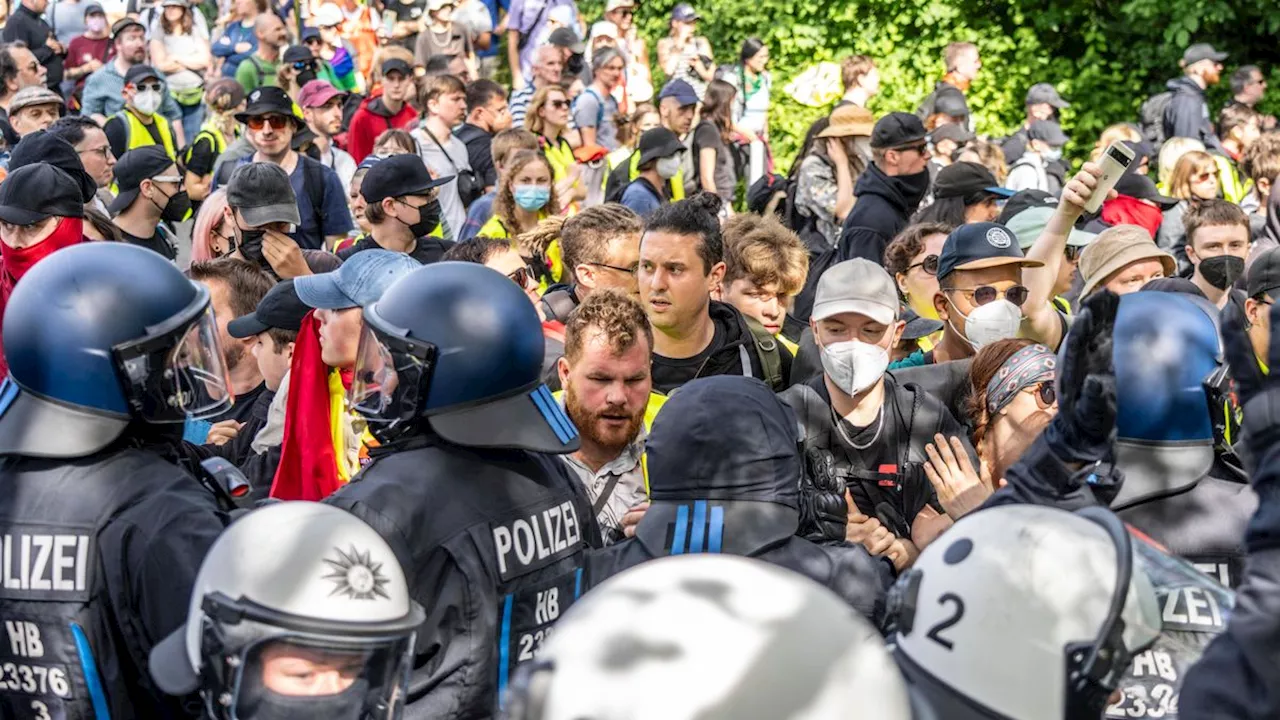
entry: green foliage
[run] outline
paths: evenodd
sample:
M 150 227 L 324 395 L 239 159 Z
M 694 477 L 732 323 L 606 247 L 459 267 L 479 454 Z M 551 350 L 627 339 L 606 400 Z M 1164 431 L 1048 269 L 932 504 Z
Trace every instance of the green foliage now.
M 877 115 L 896 110 L 914 111 L 944 72 L 942 50 L 951 41 L 972 41 L 980 47 L 984 68 L 967 95 L 980 134 L 998 137 L 1008 134 L 1023 121 L 1025 91 L 1035 82 L 1051 82 L 1073 105 L 1063 112 L 1063 125 L 1074 141 L 1067 149 L 1069 156 L 1084 158 L 1106 125 L 1135 120 L 1140 103 L 1180 73 L 1178 61 L 1184 48 L 1192 42 L 1208 42 L 1231 53 L 1220 84 L 1209 92 L 1214 113 L 1229 96 L 1228 75 L 1238 64 L 1253 63 L 1270 69 L 1280 61 L 1280 48 L 1272 41 L 1280 26 L 1280 15 L 1269 0 L 1120 0 L 1114 4 L 1071 0 L 769 0 L 703 0 L 695 5 L 703 16 L 698 33 L 709 37 L 718 64 L 735 63 L 742 40 L 755 35 L 769 45 L 774 86 L 770 130 L 774 152 L 784 170 L 789 165 L 809 124 L 824 111 L 802 106 L 786 97 L 782 88 L 796 75 L 815 63 L 857 53 L 874 57 L 881 71 L 881 93 L 871 104 Z M 656 58 L 656 40 L 667 34 L 668 13 L 678 0 L 656 0 L 641 4 L 636 21 L 649 42 L 656 83 L 662 81 Z M 599 18 L 604 2 L 589 0 L 580 4 L 586 18 Z M 1276 88 L 1280 73 L 1272 71 L 1271 85 Z

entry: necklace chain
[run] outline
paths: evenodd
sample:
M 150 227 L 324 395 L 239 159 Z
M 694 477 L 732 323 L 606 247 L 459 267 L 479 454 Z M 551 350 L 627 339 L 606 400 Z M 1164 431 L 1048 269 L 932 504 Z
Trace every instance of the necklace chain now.
M 872 438 L 864 445 L 858 445 L 848 434 L 843 425 L 843 419 L 838 415 L 833 407 L 831 410 L 837 430 L 845 442 L 855 449 L 861 451 L 865 450 L 874 445 L 879 438 L 883 428 L 884 420 L 884 406 L 882 403 L 878 416 L 876 431 Z

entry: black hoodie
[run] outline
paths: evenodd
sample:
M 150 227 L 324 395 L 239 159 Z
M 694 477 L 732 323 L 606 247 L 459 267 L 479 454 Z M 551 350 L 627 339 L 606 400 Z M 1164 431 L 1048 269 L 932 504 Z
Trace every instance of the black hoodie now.
M 929 189 L 929 173 L 925 171 L 912 175 L 888 176 L 873 162 L 858 179 L 854 191 L 857 201 L 845 220 L 839 242 L 838 262 L 855 258 L 864 258 L 882 266 L 885 249 L 894 236 L 903 229 Z
M 695 356 L 680 359 L 668 358 L 654 353 L 652 361 L 653 391 L 666 394 L 694 379 L 720 375 L 735 375 L 762 378 L 764 374 L 759 348 L 745 320 L 736 308 L 726 303 L 711 301 L 708 310 L 716 331 L 709 346 Z M 783 349 L 780 353 L 784 383 L 790 375 L 791 354 Z M 786 388 L 778 387 L 776 392 Z
M 1163 127 L 1166 138 L 1179 137 L 1187 137 L 1200 140 L 1209 151 L 1222 155 L 1227 155 L 1216 133 L 1213 125 L 1203 89 L 1191 77 L 1183 76 L 1166 82 L 1166 86 L 1172 94 L 1163 116 Z

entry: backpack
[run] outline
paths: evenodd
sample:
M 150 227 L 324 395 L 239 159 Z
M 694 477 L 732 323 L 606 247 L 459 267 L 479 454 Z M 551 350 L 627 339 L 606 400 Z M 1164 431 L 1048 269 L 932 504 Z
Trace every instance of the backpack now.
M 267 85 L 266 78 L 266 70 L 257 59 L 254 55 L 251 54 L 246 58 L 254 67 L 257 79 L 257 87 L 263 87 Z
M 782 375 L 782 362 L 780 342 L 761 324 L 756 319 L 743 315 L 752 336 L 762 368 L 762 379 L 776 392 L 785 388 L 786 384 Z
M 362 104 L 367 99 L 365 95 L 353 92 L 348 94 L 343 103 L 342 110 L 342 118 L 340 126 L 340 132 L 344 133 L 348 131 L 352 119 Z
M 1165 91 L 1150 97 L 1141 105 L 1139 115 L 1141 132 L 1145 140 L 1152 144 L 1157 150 L 1165 141 L 1164 118 L 1173 96 L 1173 91 Z

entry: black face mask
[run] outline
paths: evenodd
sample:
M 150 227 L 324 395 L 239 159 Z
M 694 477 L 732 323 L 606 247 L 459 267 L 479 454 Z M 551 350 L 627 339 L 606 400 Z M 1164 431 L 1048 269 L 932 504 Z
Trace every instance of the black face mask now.
M 182 222 L 190 212 L 192 207 L 190 198 L 186 190 L 181 190 L 169 196 L 166 203 L 162 208 L 154 199 L 148 198 L 155 206 L 161 210 L 161 220 L 169 222 Z
M 337 720 L 361 720 L 367 715 L 363 712 L 370 686 L 368 680 L 359 679 L 344 691 L 335 695 L 321 696 L 286 696 L 261 687 L 261 683 L 253 683 L 257 688 L 249 687 L 252 683 L 246 682 L 246 689 L 242 694 L 252 693 L 251 697 L 242 697 L 236 715 L 247 720 L 311 720 L 318 718 Z
M 565 62 L 565 68 L 571 75 L 580 75 L 585 68 L 585 62 L 584 55 L 580 54 L 574 54 Z
M 415 238 L 421 238 L 430 234 L 440 222 L 441 214 L 441 207 L 437 199 L 417 208 L 420 217 L 418 221 L 411 224 L 405 223 L 408 228 Z M 403 205 L 409 206 L 402 201 L 396 200 Z
M 1244 274 L 1245 266 L 1245 259 L 1230 255 L 1223 255 L 1203 259 L 1199 265 L 1199 272 L 1210 285 L 1219 290 L 1226 290 L 1232 286 L 1238 278 Z
M 298 86 L 300 87 L 304 86 L 307 82 L 318 79 L 316 71 L 309 67 L 308 69 L 298 73 L 296 80 Z

